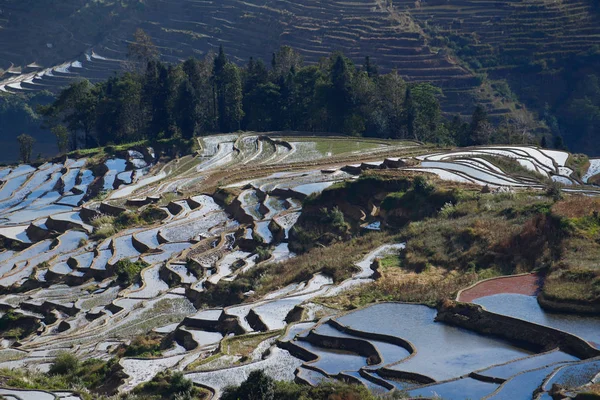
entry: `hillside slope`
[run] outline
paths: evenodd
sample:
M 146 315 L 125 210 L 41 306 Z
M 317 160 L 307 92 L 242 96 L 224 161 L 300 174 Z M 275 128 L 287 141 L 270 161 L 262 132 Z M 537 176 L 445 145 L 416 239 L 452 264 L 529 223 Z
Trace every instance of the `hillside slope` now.
M 458 114 L 468 119 L 477 103 L 484 105 L 492 118 L 499 122 L 519 108 L 519 101 L 538 112 L 554 135 L 563 135 L 573 150 L 599 152 L 600 147 L 594 143 L 597 121 L 583 125 L 572 122 L 583 117 L 569 110 L 575 86 L 588 84 L 582 79 L 595 73 L 600 62 L 596 49 L 600 32 L 600 12 L 594 2 L 584 0 L 553 2 L 545 0 L 462 0 L 458 2 L 435 0 L 425 2 L 378 0 L 325 1 L 249 0 L 198 1 L 188 0 L 131 0 L 116 2 L 71 0 L 49 7 L 34 1 L 6 0 L 0 9 L 0 70 L 6 71 L 0 79 L 0 91 L 16 92 L 65 86 L 73 76 L 82 76 L 94 80 L 103 79 L 121 67 L 121 61 L 127 57 L 127 45 L 137 27 L 144 29 L 156 43 L 164 60 L 175 62 L 194 56 L 202 57 L 222 45 L 232 60 L 242 64 L 252 57 L 269 61 L 273 52 L 283 45 L 292 46 L 303 55 L 307 63 L 315 63 L 332 51 L 341 50 L 360 66 L 367 55 L 385 71 L 396 69 L 408 82 L 430 82 L 445 89 L 441 105 L 448 115 Z

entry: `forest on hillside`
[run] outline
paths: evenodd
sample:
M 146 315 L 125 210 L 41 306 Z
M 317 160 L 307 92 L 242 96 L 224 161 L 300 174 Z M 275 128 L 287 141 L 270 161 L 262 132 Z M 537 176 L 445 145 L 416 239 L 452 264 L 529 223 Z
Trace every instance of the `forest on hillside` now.
M 366 56 L 363 66 L 357 66 L 340 52 L 333 53 L 316 65 L 305 65 L 301 55 L 290 47 L 284 46 L 274 54 L 269 67 L 261 60 L 250 59 L 246 65 L 240 67 L 230 61 L 222 47 L 216 55 L 211 53 L 202 59 L 190 59 L 177 65 L 161 63 L 148 38 L 139 33 L 137 44 L 131 49 L 135 61 L 126 73 L 97 84 L 83 80 L 77 81 L 61 92 L 53 103 L 38 108 L 48 126 L 56 136 L 61 151 L 131 142 L 144 139 L 151 140 L 177 138 L 189 139 L 195 136 L 243 130 L 264 132 L 284 130 L 339 133 L 349 135 L 413 140 L 448 145 L 473 145 L 495 143 L 518 143 L 538 141 L 531 133 L 531 126 L 521 121 L 510 121 L 497 128 L 491 124 L 483 107 L 477 107 L 470 122 L 464 121 L 458 116 L 449 119 L 442 115 L 439 100 L 443 90 L 428 83 L 407 83 L 395 72 L 380 74 L 376 65 Z

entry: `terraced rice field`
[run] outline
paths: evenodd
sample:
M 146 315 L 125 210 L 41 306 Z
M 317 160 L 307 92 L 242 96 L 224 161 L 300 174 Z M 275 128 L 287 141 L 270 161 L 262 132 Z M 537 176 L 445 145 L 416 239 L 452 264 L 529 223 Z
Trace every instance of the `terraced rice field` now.
M 308 64 L 313 64 L 337 50 L 341 50 L 359 66 L 367 55 L 385 71 L 397 70 L 402 77 L 411 82 L 429 82 L 448 90 L 448 96 L 442 97 L 443 107 L 447 112 L 471 112 L 476 102 L 480 102 L 478 90 L 480 80 L 445 51 L 432 47 L 418 20 L 405 10 L 406 4 L 392 6 L 387 2 L 379 0 L 328 1 L 308 0 L 296 2 L 282 0 L 252 1 L 228 0 L 224 1 L 162 0 L 147 6 L 131 19 L 124 18 L 114 26 L 103 31 L 97 38 L 79 42 L 75 33 L 71 33 L 71 38 L 63 38 L 65 31 L 52 46 L 57 46 L 56 54 L 37 43 L 27 48 L 28 53 L 10 46 L 5 52 L 0 51 L 0 68 L 7 70 L 0 80 L 0 92 L 25 92 L 44 89 L 56 89 L 67 84 L 79 76 L 95 81 L 108 77 L 112 71 L 121 70 L 121 62 L 126 59 L 127 47 L 136 28 L 142 28 L 150 35 L 165 61 L 176 62 L 193 56 L 200 57 L 223 46 L 234 61 L 239 64 L 246 63 L 250 57 L 260 58 L 268 62 L 274 52 L 284 45 L 289 45 L 300 52 Z M 10 24 L 19 17 L 27 19 L 32 11 L 11 4 L 8 8 L 12 13 L 6 22 Z M 500 116 L 510 111 L 487 99 L 490 110 Z M 38 59 L 28 52 L 38 47 L 44 59 Z
M 403 249 L 403 243 L 391 243 L 372 250 L 356 263 L 356 271 L 350 279 L 337 284 L 323 273 L 230 307 L 202 308 L 201 294 L 209 286 L 234 281 L 261 263 L 278 262 L 296 256 L 288 248 L 288 234 L 302 212 L 302 199 L 336 182 L 355 179 L 363 169 L 386 168 L 437 174 L 443 179 L 458 179 L 494 189 L 511 187 L 535 190 L 543 186 L 532 178 L 506 173 L 483 155 L 498 154 L 513 158 L 541 175 L 563 177 L 571 181 L 572 190 L 594 196 L 600 193 L 572 176 L 566 166 L 566 153 L 545 151 L 532 147 L 487 147 L 440 153 L 414 143 L 381 141 L 339 146 L 339 138 L 279 138 L 288 144 L 269 146 L 255 135 L 226 135 L 200 139 L 201 149 L 182 166 L 178 160 L 160 164 L 149 149 L 136 149 L 106 162 L 106 175 L 91 176 L 85 159 L 67 160 L 61 164 L 46 163 L 36 168 L 23 165 L 2 169 L 0 234 L 9 248 L 0 253 L 1 308 L 42 324 L 38 332 L 22 338 L 4 338 L 0 352 L 0 366 L 46 370 L 56 354 L 65 349 L 81 358 L 110 359 L 115 348 L 151 331 L 162 335 L 173 334 L 173 347 L 164 351 L 161 357 L 144 359 L 120 358 L 126 378 L 119 390 L 127 391 L 165 369 L 183 370 L 188 378 L 219 395 L 224 387 L 242 382 L 252 370 L 263 369 L 274 378 L 314 384 L 322 380 L 347 379 L 381 393 L 402 388 L 414 396 L 439 393 L 448 398 L 460 398 L 466 391 L 475 398 L 533 392 L 518 382 L 528 373 L 548 389 L 553 382 L 562 380 L 570 369 L 593 370 L 597 364 L 563 351 L 546 351 L 434 321 L 437 310 L 418 304 L 383 303 L 344 314 L 319 304 L 318 298 L 333 296 L 374 279 L 373 260 Z M 502 306 L 510 303 L 480 296 L 474 300 L 495 313 L 536 322 L 553 330 L 562 330 L 581 337 L 590 348 L 597 347 L 596 320 L 582 316 L 575 324 L 546 315 L 525 296 L 513 300 L 527 302 L 526 315 L 516 315 Z M 105 239 L 94 239 L 92 221 L 104 214 L 118 214 L 129 209 L 137 213 L 157 202 L 166 215 L 157 223 L 122 230 Z M 140 280 L 126 287 L 117 285 L 114 266 L 123 259 L 146 261 Z M 270 332 L 246 358 L 224 352 L 231 340 L 252 340 L 263 332 Z M 30 391 L 19 394 L 0 388 L 8 398 L 54 398 L 60 394 Z M 226 187 L 238 195 L 225 202 L 215 193 L 216 187 Z M 271 259 L 259 261 L 258 246 L 270 248 Z M 94 200 L 94 191 L 107 190 L 105 201 Z M 67 206 L 63 199 L 79 194 L 82 199 Z M 131 170 L 131 181 L 119 177 Z M 338 147 L 336 152 L 314 150 Z M 592 380 L 587 371 L 581 379 Z M 409 160 L 410 167 L 398 166 Z

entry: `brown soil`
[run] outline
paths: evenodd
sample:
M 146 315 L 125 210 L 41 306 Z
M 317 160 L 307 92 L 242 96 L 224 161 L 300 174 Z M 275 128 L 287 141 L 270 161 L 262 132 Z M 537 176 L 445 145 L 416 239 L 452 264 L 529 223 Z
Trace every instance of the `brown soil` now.
M 536 274 L 527 274 L 529 275 L 524 275 L 508 277 L 501 277 L 481 282 L 470 288 L 463 291 L 459 296 L 458 301 L 465 302 L 471 302 L 479 298 L 496 294 L 507 293 L 529 295 L 533 296 L 536 295 L 540 288 L 540 277 Z

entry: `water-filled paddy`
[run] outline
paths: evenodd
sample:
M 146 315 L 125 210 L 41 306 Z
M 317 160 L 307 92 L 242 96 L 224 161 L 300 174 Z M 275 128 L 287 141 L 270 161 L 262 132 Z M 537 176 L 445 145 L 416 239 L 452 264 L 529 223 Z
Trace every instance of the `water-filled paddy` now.
M 541 308 L 535 296 L 529 296 L 517 294 L 499 294 L 481 298 L 474 300 L 474 303 L 482 305 L 489 311 L 505 315 L 561 330 L 574 334 L 586 340 L 596 347 L 600 349 L 600 317 L 590 316 L 582 316 L 570 314 L 554 313 L 547 312 Z
M 410 352 L 406 349 L 398 345 L 381 341 L 363 338 L 359 338 L 362 340 L 371 343 L 379 353 L 382 359 L 382 361 L 379 366 L 398 362 L 410 356 Z M 336 337 L 360 339 L 356 337 L 338 330 L 328 324 L 323 324 L 314 330 L 317 334 L 329 337 Z
M 310 369 L 302 367 L 299 367 L 295 375 L 304 381 L 307 382 L 311 385 L 315 386 L 323 382 L 333 382 L 334 380 L 315 370 Z
M 409 390 L 409 395 L 413 397 L 423 397 L 427 398 L 436 397 L 446 400 L 480 399 L 492 393 L 498 388 L 498 384 L 480 381 L 470 378 L 464 378 L 453 381 L 435 384 L 421 388 Z
M 294 377 L 294 370 L 301 365 L 301 361 L 290 355 L 287 351 L 277 348 L 273 348 L 270 356 L 264 360 L 245 365 L 233 367 L 221 370 L 193 373 L 186 374 L 186 377 L 196 382 L 213 388 L 221 392 L 225 387 L 233 385 L 238 385 L 247 379 L 250 372 L 261 369 L 268 375 L 277 380 L 293 381 Z
M 110 159 L 105 162 L 106 167 L 108 168 L 108 172 L 105 174 L 104 179 L 103 190 L 112 190 L 114 187 L 115 180 L 118 174 L 125 171 L 126 167 L 126 160 L 122 159 Z
M 192 246 L 192 244 L 188 242 L 180 242 L 178 243 L 166 243 L 160 246 L 159 248 L 162 252 L 142 256 L 142 259 L 148 263 L 151 264 L 163 262 L 171 258 L 175 255 Z
M 302 194 L 308 196 L 315 193 L 319 193 L 336 183 L 334 180 L 330 182 L 323 182 L 309 183 L 297 186 L 293 188 L 294 191 Z
M 423 305 L 392 303 L 383 303 L 374 305 L 335 319 L 340 323 L 357 330 L 394 336 L 407 340 L 416 347 L 417 353 L 409 359 L 389 367 L 393 369 L 425 375 L 437 380 L 451 379 L 494 364 L 498 364 L 529 355 L 529 351 L 514 346 L 505 341 L 476 334 L 466 330 L 434 321 L 436 310 Z
M 355 371 L 345 372 L 343 374 L 353 377 L 358 380 L 372 392 L 376 394 L 383 394 L 389 391 L 388 389 L 362 376 L 359 372 Z
M 542 383 L 547 376 L 552 373 L 556 366 L 549 366 L 527 371 L 515 376 L 500 386 L 494 394 L 489 398 L 495 400 L 506 400 L 532 398 L 533 393 Z
M 318 357 L 317 360 L 309 362 L 310 365 L 324 371 L 330 375 L 335 375 L 343 371 L 357 371 L 361 368 L 367 366 L 366 358 L 357 354 L 345 351 L 324 348 L 305 341 L 295 341 L 296 345 L 309 351 Z
M 262 240 L 262 242 L 266 244 L 270 244 L 273 240 L 273 235 L 269 228 L 270 220 L 265 221 L 255 222 L 255 232 L 258 236 L 259 235 Z
M 543 389 L 549 391 L 553 385 L 557 385 L 575 387 L 581 386 L 591 382 L 600 374 L 600 360 L 596 359 L 592 360 L 586 360 L 578 363 L 570 364 L 561 367 L 554 372 L 544 384 Z
M 530 370 L 543 367 L 549 365 L 565 362 L 577 361 L 578 358 L 561 351 L 552 351 L 512 362 L 502 365 L 492 367 L 488 369 L 478 372 L 479 375 L 502 379 L 507 379 L 517 374 L 522 371 Z

